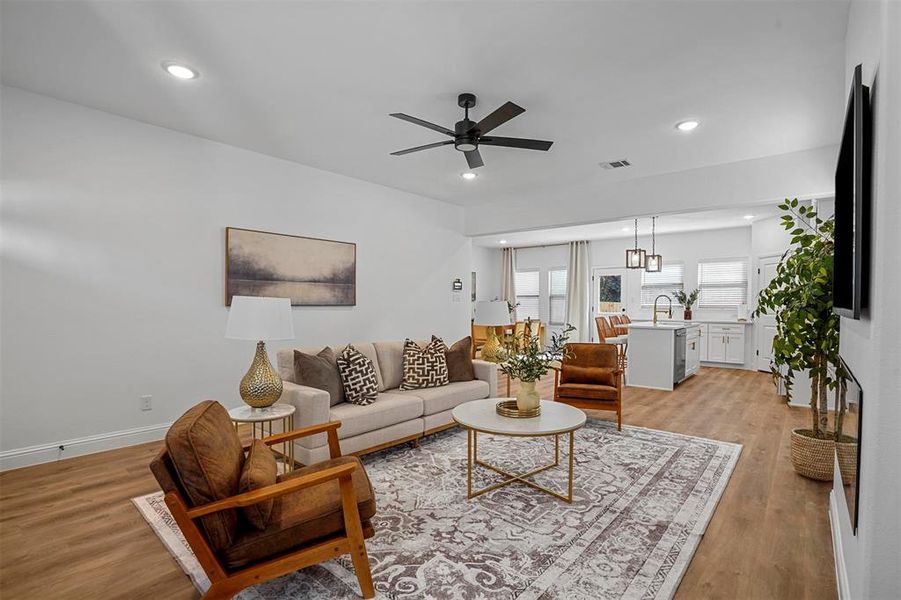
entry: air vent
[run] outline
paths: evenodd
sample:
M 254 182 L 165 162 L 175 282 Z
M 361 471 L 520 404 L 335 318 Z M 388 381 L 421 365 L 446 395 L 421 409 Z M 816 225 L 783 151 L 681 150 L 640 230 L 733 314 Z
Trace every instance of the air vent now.
M 600 163 L 600 166 L 605 169 L 612 169 L 623 168 L 631 166 L 631 163 L 625 159 Z

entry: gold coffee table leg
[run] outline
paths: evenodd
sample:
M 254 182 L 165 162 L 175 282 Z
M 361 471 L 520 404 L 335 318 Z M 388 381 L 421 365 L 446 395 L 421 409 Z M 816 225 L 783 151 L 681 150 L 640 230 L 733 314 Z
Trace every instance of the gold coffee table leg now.
M 467 497 L 470 499 L 486 493 L 517 482 L 524 484 L 571 504 L 573 496 L 574 439 L 574 431 L 569 432 L 568 483 L 567 495 L 555 491 L 527 479 L 543 471 L 559 466 L 559 434 L 554 434 L 555 442 L 555 458 L 554 462 L 536 468 L 528 472 L 519 474 L 509 472 L 496 466 L 477 459 L 477 430 L 467 429 Z M 474 492 L 472 486 L 472 475 L 473 465 L 482 466 L 507 478 L 502 481 L 488 486 Z

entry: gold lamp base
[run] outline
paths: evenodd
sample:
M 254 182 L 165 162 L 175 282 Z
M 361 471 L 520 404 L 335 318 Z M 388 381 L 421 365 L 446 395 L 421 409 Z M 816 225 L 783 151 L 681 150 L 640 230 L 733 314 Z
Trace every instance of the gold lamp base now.
M 281 396 L 283 389 L 282 379 L 273 369 L 268 357 L 264 341 L 258 341 L 255 356 L 249 369 L 240 382 L 240 394 L 244 402 L 254 408 L 264 408 L 273 405 Z
M 487 336 L 485 344 L 481 347 L 481 359 L 490 362 L 497 363 L 502 360 L 500 353 L 502 349 L 494 327 L 488 327 L 487 332 Z

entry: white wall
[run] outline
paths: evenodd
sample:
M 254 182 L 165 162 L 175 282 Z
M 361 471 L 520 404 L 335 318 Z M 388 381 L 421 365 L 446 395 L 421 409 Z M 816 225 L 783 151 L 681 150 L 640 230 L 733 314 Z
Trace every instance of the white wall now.
M 472 271 L 477 272 L 476 292 L 477 300 L 493 300 L 501 297 L 502 255 L 501 250 L 492 248 L 473 246 L 472 251 Z
M 462 233 L 463 210 L 451 205 L 10 88 L 2 88 L 2 333 L 0 355 L 1 456 L 6 467 L 58 454 L 39 447 L 23 454 L 17 450 L 99 435 L 63 454 L 161 436 L 160 428 L 202 398 L 215 398 L 232 407 L 241 404 L 236 385 L 252 359 L 253 344 L 224 339 L 224 227 L 233 226 L 357 242 L 357 306 L 344 308 L 294 308 L 296 345 L 443 335 L 451 342 L 469 333 L 470 243 Z M 460 302 L 452 302 L 451 282 L 459 276 L 466 285 Z M 153 411 L 139 412 L 139 395 L 153 395 Z M 124 430 L 134 435 L 111 441 L 108 434 Z
M 853 536 L 838 475 L 833 492 L 832 516 L 840 550 L 835 557 L 847 574 L 845 593 L 852 599 L 897 598 L 901 587 L 901 459 L 901 323 L 897 300 L 901 291 L 899 236 L 901 229 L 901 176 L 898 169 L 901 164 L 901 3 L 889 0 L 872 1 L 852 0 L 846 40 L 846 80 L 850 86 L 852 68 L 862 63 L 864 84 L 871 86 L 874 125 L 872 233 L 872 255 L 870 305 L 859 321 L 841 319 L 841 353 L 859 381 L 863 391 L 859 523 L 857 535 Z

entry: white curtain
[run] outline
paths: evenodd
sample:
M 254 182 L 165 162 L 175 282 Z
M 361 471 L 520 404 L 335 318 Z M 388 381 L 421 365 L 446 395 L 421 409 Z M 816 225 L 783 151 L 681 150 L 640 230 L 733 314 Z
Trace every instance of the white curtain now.
M 567 278 L 567 288 L 565 321 L 577 329 L 571 333 L 570 342 L 590 342 L 590 242 L 584 241 L 577 241 L 569 243 L 569 258 Z
M 512 305 L 516 305 L 515 274 L 515 257 L 513 248 L 504 248 L 502 251 L 502 299 L 506 301 Z M 516 319 L 515 309 L 511 316 L 514 323 Z

